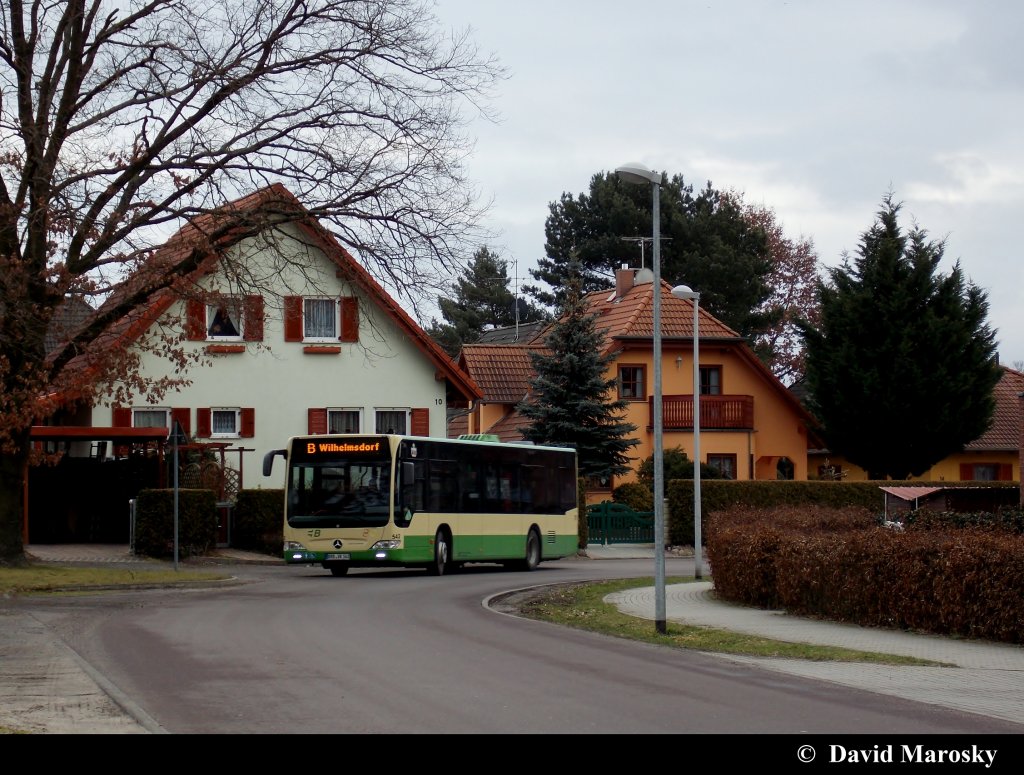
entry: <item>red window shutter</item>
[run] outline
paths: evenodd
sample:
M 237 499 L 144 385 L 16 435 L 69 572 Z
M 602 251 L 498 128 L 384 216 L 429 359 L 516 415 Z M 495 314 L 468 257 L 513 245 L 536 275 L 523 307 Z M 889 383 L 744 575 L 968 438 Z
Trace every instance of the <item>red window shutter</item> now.
M 1013 481 L 1012 470 L 1012 464 L 1000 464 L 999 469 L 999 481 Z
M 959 469 L 960 467 L 960 481 L 969 481 L 973 480 L 973 465 L 966 463 L 961 463 Z
M 187 339 L 191 341 L 203 341 L 207 338 L 206 323 L 206 305 L 202 300 L 196 299 L 189 299 L 187 302 L 187 316 L 185 328 L 185 334 Z
M 415 408 L 411 410 L 411 435 L 418 436 L 429 436 L 429 409 L 425 408 Z
M 112 423 L 114 427 L 131 427 L 132 421 L 132 413 L 130 408 L 120 407 L 114 407 L 112 411 Z
M 251 296 L 246 296 L 245 301 L 244 332 L 244 341 L 262 341 L 264 334 L 264 300 L 262 296 L 255 295 Z
M 359 325 L 358 304 L 358 299 L 355 297 L 343 297 L 339 298 L 341 318 L 341 333 L 340 340 L 344 342 L 358 342 Z
M 239 436 L 245 438 L 252 438 L 255 434 L 255 408 L 241 408 L 240 415 L 241 426 Z
M 211 435 L 211 408 L 198 408 L 196 411 L 197 422 L 196 435 L 203 438 L 209 438 Z
M 191 435 L 190 412 L 190 408 L 174 408 L 171 410 L 172 422 L 177 421 L 185 435 Z
M 303 337 L 303 300 L 301 297 L 289 296 L 283 298 L 284 328 L 284 335 L 285 341 L 302 341 Z
M 328 425 L 327 412 L 326 408 L 310 408 L 308 411 L 308 434 L 326 434 L 328 431 Z

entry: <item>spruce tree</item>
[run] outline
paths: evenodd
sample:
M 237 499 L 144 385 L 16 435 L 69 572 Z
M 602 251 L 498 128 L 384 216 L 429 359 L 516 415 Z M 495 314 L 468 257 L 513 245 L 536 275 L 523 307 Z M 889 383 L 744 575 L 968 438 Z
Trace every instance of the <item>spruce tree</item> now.
M 523 432 L 525 438 L 536 443 L 575 447 L 577 451 L 580 476 L 601 478 L 624 474 L 631 469 L 631 458 L 626 453 L 639 442 L 630 436 L 637 428 L 620 417 L 628 402 L 612 398 L 615 379 L 606 377 L 612 356 L 601 356 L 602 335 L 597 326 L 597 315 L 589 313 L 581 288 L 580 274 L 577 270 L 570 275 L 562 314 L 545 339 L 547 353 L 531 352 L 530 356 L 535 375 L 532 379 L 530 395 L 518 406 L 518 411 L 532 422 Z
M 872 479 L 902 479 L 920 475 L 988 430 L 994 412 L 994 388 L 1000 377 L 994 334 L 986 322 L 988 305 L 985 293 L 965 280 L 958 261 L 948 276 L 937 272 L 945 247 L 944 242 L 927 241 L 927 233 L 916 226 L 904 234 L 898 223 L 899 206 L 888 194 L 873 226 L 863 234 L 855 261 L 844 255 L 842 265 L 828 272 L 830 283 L 819 283 L 820 329 L 804 321 L 800 328 L 806 344 L 808 393 L 829 449 L 868 471 Z

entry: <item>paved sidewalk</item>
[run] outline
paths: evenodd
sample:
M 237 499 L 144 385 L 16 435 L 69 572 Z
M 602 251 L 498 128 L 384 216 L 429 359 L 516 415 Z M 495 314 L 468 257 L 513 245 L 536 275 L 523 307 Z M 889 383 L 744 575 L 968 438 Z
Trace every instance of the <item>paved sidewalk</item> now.
M 803 660 L 717 655 L 723 658 L 777 671 L 835 683 L 1024 724 L 1024 647 L 1020 646 L 848 625 L 787 615 L 784 611 L 755 609 L 720 601 L 714 596 L 712 580 L 665 587 L 666 620 L 747 633 L 781 641 L 843 647 L 857 650 L 915 657 L 942 663 L 948 667 L 882 666 L 865 663 L 811 662 Z M 624 613 L 654 621 L 656 589 L 652 586 L 613 594 L 606 599 Z M 585 553 L 592 559 L 654 559 L 654 545 L 628 545 L 589 546 Z

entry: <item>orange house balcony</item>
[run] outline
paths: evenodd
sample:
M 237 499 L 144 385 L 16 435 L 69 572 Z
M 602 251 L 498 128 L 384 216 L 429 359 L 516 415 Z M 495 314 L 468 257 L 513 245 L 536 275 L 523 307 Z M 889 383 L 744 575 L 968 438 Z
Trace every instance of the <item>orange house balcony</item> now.
M 753 430 L 754 396 L 745 395 L 700 395 L 700 430 Z M 663 430 L 693 430 L 693 394 L 689 395 L 667 395 L 662 397 L 662 420 Z M 653 396 L 648 398 L 649 408 L 649 428 L 653 428 L 654 410 Z

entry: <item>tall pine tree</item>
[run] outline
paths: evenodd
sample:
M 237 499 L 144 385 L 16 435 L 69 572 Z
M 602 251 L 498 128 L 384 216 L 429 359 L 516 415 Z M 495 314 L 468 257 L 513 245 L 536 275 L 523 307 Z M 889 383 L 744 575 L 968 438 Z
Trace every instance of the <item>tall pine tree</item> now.
M 438 307 L 446 323 L 433 320 L 427 331 L 451 357 L 456 358 L 463 345 L 478 341 L 483 331 L 493 327 L 511 326 L 517 323 L 535 322 L 546 318 L 545 312 L 517 296 L 510 287 L 511 279 L 508 274 L 508 262 L 484 247 L 477 251 L 463 276 L 458 278 L 451 287 L 451 294 L 438 298 Z
M 863 234 L 855 262 L 845 256 L 841 266 L 829 271 L 830 284 L 819 283 L 820 329 L 805 321 L 800 324 L 806 347 L 806 380 L 812 407 L 823 427 L 823 434 L 830 449 L 865 469 L 873 479 L 902 479 L 920 475 L 988 430 L 994 411 L 994 388 L 1000 377 L 994 334 L 986 322 L 988 304 L 984 292 L 965 281 L 958 261 L 948 277 L 936 272 L 944 252 L 944 242 L 927 241 L 927 233 L 916 226 L 905 234 L 897 223 L 900 206 L 888 194 L 872 228 Z
M 661 276 L 672 285 L 685 284 L 701 292 L 701 305 L 714 316 L 747 338 L 766 331 L 776 320 L 762 310 L 771 293 L 767 281 L 773 268 L 766 234 L 761 224 L 747 217 L 737 193 L 724 194 L 708 185 L 695 193 L 680 174 L 664 178 L 659 190 Z M 532 278 L 549 286 L 527 285 L 523 289 L 539 303 L 558 308 L 564 303 L 571 263 L 578 262 L 584 293 L 614 285 L 615 271 L 624 263 L 634 267 L 652 266 L 652 197 L 649 188 L 621 182 L 613 172 L 593 175 L 588 191 L 575 197 L 565 192 L 558 202 L 549 204 L 550 213 L 545 223 L 545 254 L 530 271 Z
M 588 312 L 582 291 L 579 271 L 569 275 L 562 314 L 544 341 L 549 353 L 530 353 L 535 375 L 531 382 L 531 393 L 518 407 L 519 412 L 533 422 L 524 431 L 525 438 L 536 443 L 575 447 L 577 451 L 580 476 L 601 478 L 624 474 L 631 469 L 631 458 L 626 453 L 639 442 L 630 437 L 637 427 L 620 417 L 628 402 L 612 398 L 615 379 L 606 376 L 612 357 L 600 355 L 602 336 L 597 327 L 597 315 Z

